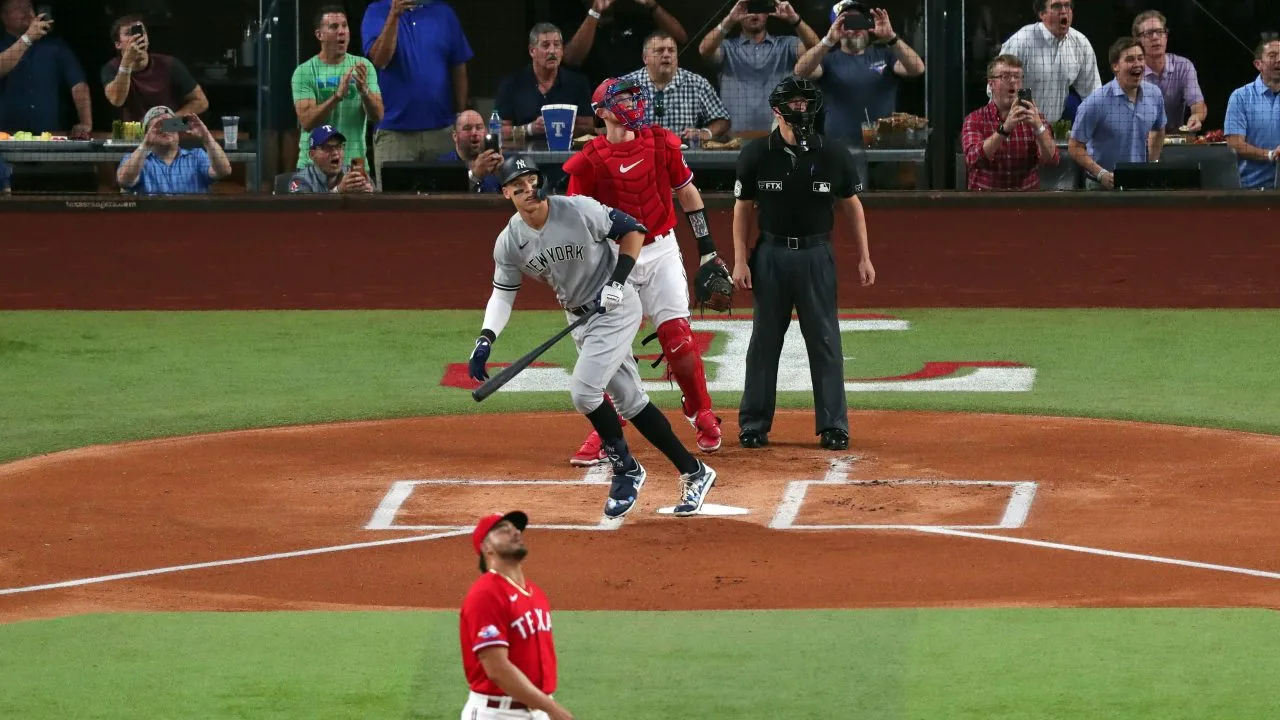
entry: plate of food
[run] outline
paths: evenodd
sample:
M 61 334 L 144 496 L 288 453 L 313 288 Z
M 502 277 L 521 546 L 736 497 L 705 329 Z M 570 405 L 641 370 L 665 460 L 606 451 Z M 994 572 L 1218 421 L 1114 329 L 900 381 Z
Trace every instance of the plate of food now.
M 46 132 L 37 134 L 25 131 L 21 131 L 12 134 L 0 133 L 0 148 L 7 150 L 36 151 L 83 150 L 92 146 L 92 140 L 73 140 L 64 135 L 54 135 L 50 132 Z

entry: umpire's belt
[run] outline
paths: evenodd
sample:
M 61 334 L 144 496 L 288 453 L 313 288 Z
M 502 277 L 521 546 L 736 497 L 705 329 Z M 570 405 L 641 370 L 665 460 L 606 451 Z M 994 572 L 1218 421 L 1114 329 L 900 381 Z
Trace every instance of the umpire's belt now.
M 576 316 L 581 317 L 598 311 L 600 306 L 598 301 L 593 301 L 574 308 L 566 308 L 567 312 Z
M 797 236 L 788 236 L 778 235 L 765 231 L 761 231 L 761 241 L 786 247 L 792 250 L 808 249 L 830 243 L 830 233 L 825 233 Z

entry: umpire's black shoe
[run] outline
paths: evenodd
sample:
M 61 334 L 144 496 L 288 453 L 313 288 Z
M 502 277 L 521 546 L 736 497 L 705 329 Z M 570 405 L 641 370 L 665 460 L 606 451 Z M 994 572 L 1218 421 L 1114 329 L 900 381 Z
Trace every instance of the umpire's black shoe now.
M 820 432 L 820 445 L 823 449 L 839 451 L 848 449 L 849 445 L 849 437 L 846 431 L 836 428 L 830 428 Z
M 760 448 L 768 445 L 768 438 L 767 433 L 756 431 L 745 431 L 739 434 L 740 445 L 744 448 L 751 449 Z

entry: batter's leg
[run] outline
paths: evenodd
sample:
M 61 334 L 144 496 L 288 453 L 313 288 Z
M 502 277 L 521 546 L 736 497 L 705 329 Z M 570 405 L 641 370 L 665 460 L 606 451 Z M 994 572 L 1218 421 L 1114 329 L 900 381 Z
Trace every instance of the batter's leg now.
M 627 445 L 616 410 L 604 395 L 605 388 L 628 360 L 634 368 L 631 344 L 642 319 L 639 299 L 628 285 L 623 304 L 612 311 L 595 316 L 583 326 L 583 330 L 578 337 L 579 355 L 570 383 L 572 401 L 577 410 L 587 416 L 600 437 L 613 469 L 613 478 L 604 511 L 606 516 L 614 518 L 623 516 L 634 507 L 646 475 L 645 469 L 632 455 Z M 619 397 L 620 402 L 635 403 L 635 398 Z
M 746 356 L 744 393 L 741 400 L 739 417 L 740 437 L 747 434 L 766 436 L 770 432 L 776 405 L 777 380 L 780 357 L 786 332 L 791 320 L 793 301 L 784 254 L 797 252 L 766 244 L 757 245 L 750 261 L 752 276 L 753 319 L 752 333 Z
M 837 280 L 833 248 L 828 244 L 823 246 L 795 252 L 797 259 L 807 263 L 806 272 L 809 282 L 797 285 L 795 297 L 800 326 L 805 343 L 810 365 L 815 407 L 815 434 L 821 434 L 826 430 L 840 430 L 847 436 L 849 428 L 844 373 L 844 360 L 838 315 Z

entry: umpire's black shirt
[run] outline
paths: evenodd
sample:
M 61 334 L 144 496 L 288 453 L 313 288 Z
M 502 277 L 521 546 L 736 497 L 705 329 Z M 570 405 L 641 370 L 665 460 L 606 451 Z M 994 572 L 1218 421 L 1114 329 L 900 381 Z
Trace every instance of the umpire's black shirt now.
M 734 195 L 737 200 L 758 202 L 759 230 L 781 236 L 804 236 L 831 232 L 834 225 L 834 205 L 837 198 L 848 198 L 862 192 L 862 181 L 857 172 L 851 152 L 842 142 L 828 140 L 819 135 L 812 136 L 808 151 L 786 144 L 777 128 L 769 136 L 750 141 L 738 157 Z

